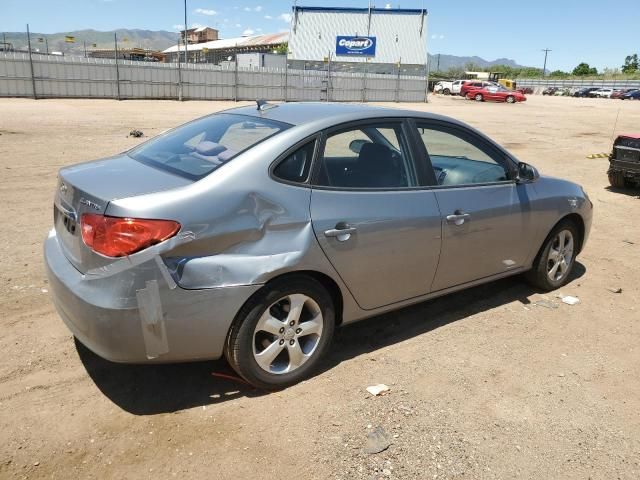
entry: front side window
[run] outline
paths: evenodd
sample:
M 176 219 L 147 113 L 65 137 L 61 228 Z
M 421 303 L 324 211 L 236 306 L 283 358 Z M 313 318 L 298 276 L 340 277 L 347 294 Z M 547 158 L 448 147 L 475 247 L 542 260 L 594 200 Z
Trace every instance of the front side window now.
M 139 161 L 193 180 L 197 180 L 209 174 L 228 161 L 262 141 L 288 128 L 288 124 L 250 116 L 231 114 L 215 114 L 186 124 L 139 146 L 128 152 L 129 156 Z
M 426 148 L 430 158 L 437 184 L 443 186 L 451 186 L 509 181 L 509 173 L 496 159 L 495 153 L 491 152 L 486 148 L 482 149 L 468 139 L 457 135 L 453 131 L 418 125 L 418 132 Z
M 343 188 L 399 188 L 415 186 L 416 182 L 406 142 L 400 124 L 383 124 L 356 127 L 330 134 L 327 138 L 320 162 L 316 185 Z

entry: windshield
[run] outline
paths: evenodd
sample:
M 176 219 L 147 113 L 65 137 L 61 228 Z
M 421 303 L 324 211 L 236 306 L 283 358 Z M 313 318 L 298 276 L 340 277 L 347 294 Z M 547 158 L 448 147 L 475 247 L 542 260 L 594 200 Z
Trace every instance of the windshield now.
M 205 117 L 186 124 L 139 146 L 128 152 L 129 156 L 136 160 L 154 167 L 162 169 L 193 180 L 198 180 L 209 174 L 234 157 L 264 140 L 290 127 L 288 124 L 251 116 L 232 114 L 217 114 Z

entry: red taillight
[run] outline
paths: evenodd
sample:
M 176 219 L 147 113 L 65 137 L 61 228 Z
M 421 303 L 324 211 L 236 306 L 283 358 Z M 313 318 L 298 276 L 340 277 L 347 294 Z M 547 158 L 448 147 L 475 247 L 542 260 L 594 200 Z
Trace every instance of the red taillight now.
M 174 221 L 111 217 L 95 214 L 83 214 L 81 218 L 81 228 L 83 241 L 88 247 L 101 254 L 112 257 L 126 256 L 163 241 L 175 235 L 180 230 L 180 224 Z

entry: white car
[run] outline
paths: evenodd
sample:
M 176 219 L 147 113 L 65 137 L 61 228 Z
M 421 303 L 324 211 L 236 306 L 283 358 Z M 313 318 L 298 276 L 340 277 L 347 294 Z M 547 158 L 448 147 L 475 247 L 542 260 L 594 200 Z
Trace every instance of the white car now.
M 460 95 L 462 85 L 464 84 L 464 80 L 457 80 L 453 82 L 452 83 L 451 94 L 456 95 Z
M 589 95 L 589 96 L 597 98 L 610 98 L 613 92 L 613 88 L 600 88 L 600 89 L 592 91 Z
M 452 91 L 453 87 L 453 82 L 449 81 L 440 81 L 438 82 L 437 82 L 433 89 L 434 93 L 441 93 L 445 95 L 450 95 Z

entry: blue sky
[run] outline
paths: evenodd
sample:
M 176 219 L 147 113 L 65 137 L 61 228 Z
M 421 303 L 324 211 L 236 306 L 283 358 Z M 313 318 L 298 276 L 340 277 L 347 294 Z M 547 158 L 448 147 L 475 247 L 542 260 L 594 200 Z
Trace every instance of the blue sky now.
M 593 1 L 541 0 L 522 2 L 495 0 L 484 2 L 464 0 L 431 2 L 427 0 L 375 1 L 376 7 L 428 8 L 429 54 L 477 55 L 489 60 L 501 57 L 512 58 L 521 64 L 541 67 L 544 55 L 541 49 L 551 48 L 547 68 L 568 70 L 583 61 L 599 68 L 621 66 L 626 55 L 640 52 L 640 29 L 637 22 L 638 0 L 619 0 L 611 5 Z M 172 30 L 183 21 L 183 0 L 0 0 L 0 31 L 24 31 L 27 22 L 32 31 L 50 33 L 89 28 L 104 30 L 119 28 L 135 28 L 155 30 Z M 260 0 L 244 1 L 188 0 L 188 24 L 209 25 L 219 29 L 223 39 L 250 33 L 270 33 L 288 29 L 292 0 Z M 298 4 L 308 6 L 367 6 L 367 0 L 299 0 Z

